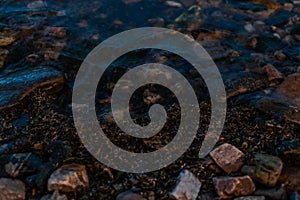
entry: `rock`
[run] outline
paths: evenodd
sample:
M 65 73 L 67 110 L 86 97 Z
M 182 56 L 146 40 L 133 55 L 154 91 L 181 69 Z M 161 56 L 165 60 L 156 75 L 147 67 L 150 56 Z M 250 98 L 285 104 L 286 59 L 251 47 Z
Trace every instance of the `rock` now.
M 117 200 L 147 200 L 141 196 L 141 195 L 133 193 L 133 192 L 129 190 L 129 191 L 124 192 L 119 194 L 116 199 Z
M 57 192 L 59 191 L 55 191 L 52 195 L 50 194 L 45 195 L 39 200 L 68 200 L 67 196 L 63 194 L 64 195 L 61 195 Z
M 3 178 L 1 178 L 0 181 L 0 199 L 3 200 L 25 200 L 25 185 L 22 181 L 18 180 Z
M 250 33 L 255 32 L 255 29 L 253 25 L 251 24 L 246 24 L 244 27 L 246 31 Z
M 279 10 L 277 11 L 270 16 L 269 17 L 266 21 L 267 24 L 275 26 L 282 26 L 288 23 L 290 19 L 290 18 L 294 16 L 294 13 L 290 12 L 286 10 Z
M 280 176 L 279 181 L 287 190 L 289 192 L 300 192 L 300 167 L 298 166 L 299 167 L 293 166 L 295 167 L 288 167 L 284 168 Z
M 13 37 L 1 37 L 0 35 L 0 47 L 4 47 L 12 44 L 15 40 L 15 38 Z
M 255 154 L 254 159 L 251 161 L 249 166 L 245 165 L 242 169 L 242 172 L 247 174 L 256 181 L 266 186 L 270 186 L 271 187 L 275 186 L 278 180 L 282 170 L 283 166 L 283 164 L 280 158 L 274 156 L 262 154 Z
M 122 3 L 128 4 L 137 3 L 143 1 L 141 0 L 121 0 L 124 2 Z
M 57 190 L 65 192 L 74 192 L 79 189 L 86 187 L 88 187 L 89 183 L 89 181 L 85 166 L 84 165 L 74 164 L 68 164 L 70 165 L 65 165 L 61 167 L 52 173 L 48 181 L 48 191 L 52 191 Z
M 278 95 L 280 95 L 286 97 L 288 101 L 299 108 L 300 108 L 300 89 L 299 91 L 300 85 L 300 73 L 294 73 L 296 74 L 289 75 L 284 81 L 281 85 L 279 85 L 276 91 Z
M 72 150 L 70 146 L 67 142 L 60 140 L 56 140 L 52 141 L 47 145 L 46 150 L 49 155 L 49 160 L 60 163 L 61 162 L 67 158 L 67 157 L 71 155 L 71 150 Z
M 286 192 L 282 187 L 278 187 L 280 188 L 263 189 L 259 189 L 253 194 L 257 195 L 261 195 L 274 200 L 278 200 L 287 199 Z
M 286 140 L 288 141 L 283 141 L 280 146 L 276 148 L 276 154 L 283 157 L 284 158 L 291 159 L 295 159 L 296 161 L 300 161 L 300 140 Z
M 35 9 L 42 8 L 47 6 L 46 2 L 41 0 L 36 0 L 38 1 L 34 1 L 28 4 L 27 7 L 30 9 Z
M 5 176 L 6 174 L 12 177 L 18 177 L 24 175 L 28 175 L 28 174 L 36 172 L 40 166 L 41 166 L 42 162 L 37 156 L 32 153 L 19 153 L 15 154 L 5 155 L 0 156 L 0 163 L 2 167 L 0 169 L 0 175 Z
M 50 176 L 55 166 L 55 163 L 51 162 L 46 162 L 48 163 L 45 163 L 39 167 L 39 172 L 33 175 L 27 177 L 26 180 L 26 184 L 30 187 L 38 188 L 39 190 L 43 190 L 45 189 L 45 185 L 47 182 L 48 177 Z
M 240 196 L 245 196 L 250 195 L 254 192 L 256 188 L 252 180 L 249 176 L 244 176 L 240 177 L 222 177 L 214 178 L 213 181 L 218 194 L 220 197 L 225 199 Z
M 233 200 L 265 200 L 265 197 L 263 196 L 244 196 L 242 197 L 238 197 Z
M 185 170 L 181 172 L 178 178 L 178 183 L 174 190 L 172 191 L 171 195 L 175 197 L 176 199 L 181 200 L 193 200 L 197 198 L 199 192 L 201 187 L 201 183 L 198 179 L 198 178 L 193 175 L 192 173 L 187 170 Z
M 269 64 L 268 64 L 264 66 L 263 69 L 266 74 L 267 74 L 268 80 L 280 79 L 283 78 L 282 72 L 281 74 L 273 65 Z
M 174 1 L 166 1 L 165 4 L 172 7 L 182 8 L 182 4 Z
M 293 192 L 290 196 L 290 200 L 300 200 L 300 196 L 297 192 Z
M 47 92 L 51 94 L 61 90 L 64 84 L 64 78 L 63 74 L 59 71 L 51 67 L 36 67 L 38 68 L 28 69 L 23 71 L 19 71 L 14 73 L 0 77 L 0 109 L 10 107 L 16 104 L 26 96 L 27 96 L 34 90 L 39 87 L 43 88 Z
M 278 50 L 274 52 L 274 57 L 280 61 L 284 61 L 286 59 L 286 55 L 280 50 Z
M 240 150 L 233 146 L 227 143 L 226 143 L 222 145 L 210 152 L 210 155 L 213 159 L 225 172 L 229 173 L 234 172 L 240 169 L 240 168 L 243 164 L 243 163 L 245 156 Z

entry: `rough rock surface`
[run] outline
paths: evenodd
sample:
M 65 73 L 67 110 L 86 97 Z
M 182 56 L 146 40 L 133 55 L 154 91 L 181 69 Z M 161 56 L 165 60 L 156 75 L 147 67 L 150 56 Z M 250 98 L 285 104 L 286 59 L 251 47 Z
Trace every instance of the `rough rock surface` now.
M 22 99 L 26 96 L 32 91 L 38 87 L 42 87 L 46 91 L 50 93 L 54 93 L 62 89 L 64 82 L 64 78 L 63 74 L 59 71 L 51 67 L 40 67 L 29 70 L 19 71 L 5 76 L 0 78 L 0 109 L 5 107 L 9 107 L 14 105 L 18 103 L 18 101 Z
M 243 166 L 242 171 L 242 172 L 247 174 L 256 181 L 266 186 L 271 186 L 269 187 L 275 186 L 278 180 L 282 170 L 283 166 L 283 164 L 280 158 L 274 156 L 262 154 L 255 154 L 254 158 L 249 166 L 247 165 Z
M 240 168 L 243 164 L 243 163 L 245 156 L 240 150 L 233 146 L 227 143 L 226 143 L 222 145 L 210 152 L 210 155 L 214 160 L 225 172 L 229 173 L 234 172 L 240 169 Z
M 178 178 L 179 181 L 173 192 L 170 194 L 173 196 L 177 199 L 180 200 L 188 200 L 192 199 L 193 200 L 197 197 L 201 187 L 201 183 L 198 179 L 198 178 L 193 175 L 192 173 L 187 170 L 185 170 L 181 172 Z
M 3 178 L 1 178 L 0 181 L 0 199 L 3 200 L 25 200 L 25 185 L 22 181 L 18 180 Z
M 70 165 L 65 165 L 61 167 L 52 173 L 48 181 L 48 191 L 52 191 L 57 190 L 65 192 L 68 192 L 75 191 L 84 187 L 88 187 L 89 183 L 89 181 L 85 166 L 84 165 L 74 164 L 68 164 Z
M 225 199 L 234 197 L 251 195 L 255 190 L 256 188 L 252 180 L 249 176 L 244 176 L 242 177 L 224 177 L 214 178 L 213 181 L 218 194 L 220 197 Z

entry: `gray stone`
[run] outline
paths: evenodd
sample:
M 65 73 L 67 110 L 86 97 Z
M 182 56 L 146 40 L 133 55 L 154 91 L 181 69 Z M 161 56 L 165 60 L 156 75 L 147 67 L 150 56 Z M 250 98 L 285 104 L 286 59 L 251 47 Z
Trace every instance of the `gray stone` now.
M 88 187 L 89 183 L 89 181 L 86 169 L 84 165 L 74 164 L 69 164 L 61 167 L 52 173 L 48 181 L 48 191 L 52 191 L 56 190 L 66 192 L 75 192 L 75 191 L 85 187 Z
M 22 181 L 18 180 L 3 178 L 1 178 L 0 181 L 0 199 L 3 200 L 25 200 L 25 185 Z
M 263 196 L 241 196 L 243 197 L 238 197 L 233 200 L 265 200 L 265 197 Z
M 255 190 L 256 188 L 252 180 L 249 176 L 244 176 L 242 177 L 222 177 L 214 178 L 213 181 L 218 194 L 221 198 L 225 199 L 234 197 L 251 195 Z
M 234 172 L 240 169 L 240 168 L 243 164 L 243 163 L 245 156 L 241 151 L 232 145 L 226 143 L 222 145 L 210 152 L 210 155 L 213 159 L 225 172 L 229 173 Z
M 171 195 L 175 197 L 176 199 L 181 200 L 193 200 L 197 197 L 201 187 L 201 183 L 198 178 L 193 175 L 192 173 L 187 170 L 183 170 L 178 177 L 178 183 L 174 190 L 172 191 Z
M 133 193 L 133 192 L 129 190 L 130 191 L 126 191 L 122 193 L 121 193 L 117 196 L 116 200 L 147 200 L 145 199 L 141 196 L 141 195 Z

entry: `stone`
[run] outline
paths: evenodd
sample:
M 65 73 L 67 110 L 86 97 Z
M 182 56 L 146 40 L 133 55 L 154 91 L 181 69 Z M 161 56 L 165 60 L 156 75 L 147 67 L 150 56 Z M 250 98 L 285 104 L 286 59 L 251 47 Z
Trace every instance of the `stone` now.
M 13 37 L 0 37 L 0 47 L 4 47 L 12 44 L 13 42 L 14 44 L 15 38 Z
M 265 67 L 264 65 L 263 70 L 266 74 L 268 78 L 268 80 L 280 79 L 283 78 L 282 72 L 281 74 L 273 65 L 269 64 L 265 65 Z
M 0 199 L 3 200 L 25 200 L 25 185 L 22 181 L 18 180 L 11 179 L 5 178 L 1 178 L 0 181 Z
M 48 191 L 52 191 L 56 190 L 64 192 L 74 192 L 89 185 L 89 181 L 86 169 L 84 165 L 74 164 L 67 164 L 69 165 L 64 165 L 52 173 L 48 181 Z
M 0 169 L 0 175 L 4 175 L 5 176 L 6 174 L 12 177 L 18 177 L 24 175 L 28 175 L 28 174 L 36 172 L 41 165 L 42 163 L 41 159 L 32 153 L 15 153 L 17 154 L 12 154 L 4 155 L 0 156 L 0 163 L 2 167 Z
M 178 183 L 175 188 L 171 193 L 172 196 L 179 200 L 185 200 L 196 199 L 200 190 L 201 187 L 201 183 L 198 178 L 193 175 L 192 173 L 187 170 L 183 170 L 178 177 Z
M 274 52 L 274 57 L 280 61 L 284 61 L 285 60 L 287 56 L 280 50 L 278 50 Z
M 243 197 L 238 197 L 233 200 L 265 200 L 265 197 L 263 196 L 241 196 Z
M 241 177 L 222 177 L 214 178 L 213 181 L 218 194 L 221 198 L 225 199 L 234 197 L 251 195 L 255 190 L 256 188 L 252 180 L 249 176 L 243 176 Z
M 300 167 L 298 166 L 294 166 L 292 167 L 288 167 L 284 168 L 279 178 L 279 182 L 285 187 L 288 192 L 300 192 Z
M 4 64 L 5 61 L 7 56 L 9 53 L 10 52 L 6 49 L 4 49 L 0 48 L 0 70 L 3 68 Z
M 300 89 L 299 91 L 300 85 L 300 73 L 296 73 L 288 76 L 278 87 L 276 91 L 277 93 L 278 94 L 287 98 L 287 102 L 288 101 L 299 108 L 300 108 Z
M 263 154 L 255 154 L 253 159 L 250 161 L 250 165 L 246 165 L 242 167 L 242 172 L 248 174 L 254 180 L 263 185 L 271 187 L 275 186 L 278 180 L 282 170 L 283 166 L 283 164 L 280 158 L 274 156 Z
M 243 164 L 244 158 L 245 160 L 245 155 L 238 149 L 232 145 L 226 143 L 222 145 L 210 152 L 210 155 L 217 164 L 227 173 L 238 171 Z
M 293 192 L 290 196 L 290 200 L 300 200 L 300 196 L 297 192 Z
M 30 9 L 35 9 L 42 8 L 47 6 L 46 2 L 42 0 L 36 0 L 38 1 L 34 1 L 28 4 L 27 7 Z
M 133 192 L 129 190 L 130 191 L 126 191 L 121 193 L 117 196 L 116 200 L 147 200 L 141 196 L 141 195 L 133 193 Z
M 295 140 L 290 140 L 284 141 L 277 147 L 275 151 L 278 156 L 281 156 L 285 158 L 292 159 L 297 160 L 295 161 L 300 161 L 300 140 L 299 140 L 293 139 Z
M 68 200 L 67 196 L 64 194 L 62 195 L 57 192 L 59 191 L 55 191 L 52 195 L 50 194 L 45 195 L 39 200 Z
M 182 8 L 182 4 L 174 1 L 166 1 L 165 4 L 172 7 Z
M 253 194 L 257 195 L 261 195 L 266 197 L 270 199 L 277 200 L 287 199 L 286 191 L 281 187 L 277 187 L 279 188 L 271 188 L 259 189 Z
M 7 108 L 15 105 L 21 100 L 28 95 L 37 88 L 41 88 L 50 94 L 57 92 L 61 90 L 65 82 L 63 74 L 59 71 L 51 67 L 42 66 L 44 67 L 39 67 L 31 69 L 27 69 L 22 71 L 19 71 L 0 77 L 0 109 Z

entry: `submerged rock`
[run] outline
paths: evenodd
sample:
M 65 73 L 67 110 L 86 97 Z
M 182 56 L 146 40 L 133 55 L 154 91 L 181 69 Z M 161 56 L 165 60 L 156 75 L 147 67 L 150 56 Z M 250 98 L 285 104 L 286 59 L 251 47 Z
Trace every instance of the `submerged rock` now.
M 275 186 L 278 180 L 282 170 L 283 166 L 283 164 L 280 158 L 274 156 L 262 154 L 255 154 L 254 158 L 250 163 L 250 165 L 246 165 L 242 167 L 242 172 L 247 174 L 256 181 L 266 186 Z
M 254 192 L 256 188 L 252 180 L 249 176 L 244 176 L 242 177 L 224 177 L 214 178 L 213 181 L 216 188 L 217 192 L 220 197 L 225 199 L 240 196 L 245 196 L 250 195 Z
M 54 191 L 56 190 L 66 192 L 75 192 L 75 191 L 85 187 L 88 187 L 89 183 L 89 181 L 86 169 L 84 165 L 74 164 L 68 164 L 70 165 L 65 165 L 61 167 L 52 173 L 48 181 L 48 191 Z
M 0 109 L 10 107 L 18 103 L 22 99 L 35 89 L 39 87 L 43 88 L 46 92 L 50 93 L 54 93 L 60 91 L 64 84 L 64 78 L 63 74 L 59 71 L 51 67 L 40 67 L 29 70 L 20 71 L 0 77 Z
M 179 178 L 178 176 L 179 181 L 176 187 L 172 193 L 170 194 L 173 196 L 177 199 L 180 200 L 193 200 L 197 198 L 199 192 L 201 187 L 201 183 L 198 179 L 198 178 L 193 175 L 192 173 L 187 170 L 184 170 L 184 171 L 180 173 Z
M 235 147 L 227 143 L 224 144 L 218 147 L 211 152 L 210 151 L 210 155 L 214 160 L 225 172 L 229 173 L 237 171 L 243 165 L 244 157 L 245 159 L 245 154 Z
M 3 178 L 1 178 L 0 181 L 0 199 L 3 200 L 25 200 L 25 185 L 22 181 L 18 180 Z

